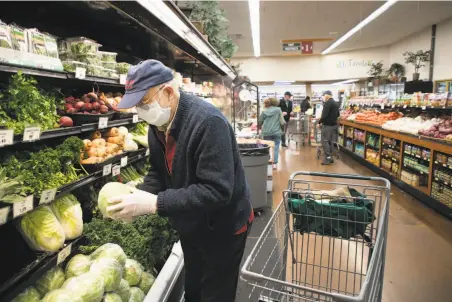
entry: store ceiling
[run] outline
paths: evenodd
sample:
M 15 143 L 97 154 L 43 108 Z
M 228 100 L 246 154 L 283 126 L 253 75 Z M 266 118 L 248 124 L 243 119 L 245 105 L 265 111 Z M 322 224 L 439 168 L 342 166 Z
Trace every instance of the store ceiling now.
M 382 1 L 261 1 L 260 21 L 261 31 L 261 56 L 278 56 L 291 54 L 282 51 L 281 40 L 295 39 L 326 38 L 336 39 L 340 37 L 382 5 Z M 452 1 L 399 1 L 385 13 L 369 24 L 361 31 L 335 49 L 334 52 L 388 45 L 435 24 L 452 17 Z M 225 11 L 229 20 L 229 33 L 239 47 L 236 57 L 242 57 L 253 56 L 253 50 L 249 18 L 248 1 L 220 1 L 220 5 Z M 318 54 L 334 42 L 314 42 L 314 53 Z

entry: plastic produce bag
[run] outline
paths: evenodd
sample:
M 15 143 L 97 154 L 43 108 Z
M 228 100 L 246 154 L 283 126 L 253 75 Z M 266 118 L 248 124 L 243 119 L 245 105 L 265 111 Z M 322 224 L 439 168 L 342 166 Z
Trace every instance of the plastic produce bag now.
M 132 259 L 127 259 L 125 263 L 124 272 L 124 279 L 128 282 L 130 286 L 134 286 L 139 284 L 143 272 L 143 268 L 141 264 L 137 261 Z
M 52 268 L 43 275 L 36 283 L 36 287 L 39 292 L 43 295 L 46 295 L 48 292 L 61 288 L 61 287 L 65 281 L 65 275 L 61 267 L 57 266 L 57 267 Z
M 125 253 L 121 247 L 117 244 L 111 243 L 106 243 L 94 251 L 90 256 L 92 260 L 98 259 L 101 258 L 111 258 L 117 260 L 123 266 L 125 265 L 127 257 Z
M 56 252 L 63 247 L 65 239 L 65 234 L 61 225 L 49 206 L 42 206 L 26 214 L 20 221 L 20 230 L 27 242 L 31 248 L 40 251 Z
M 82 235 L 83 229 L 83 215 L 80 203 L 79 203 L 74 195 L 68 194 L 56 200 L 51 204 L 51 208 L 61 225 L 64 231 L 67 240 L 72 240 Z
M 130 295 L 130 288 L 129 284 L 125 279 L 121 279 L 120 285 L 116 291 L 117 294 L 121 297 L 123 301 L 129 301 Z
M 143 272 L 140 282 L 138 286 L 145 294 L 147 294 L 151 288 L 155 280 L 155 278 L 151 273 L 147 272 Z
M 131 287 L 130 291 L 131 295 L 130 294 L 129 302 L 140 302 L 144 301 L 145 297 L 145 295 L 143 291 L 140 288 L 136 287 Z
M 71 291 L 63 289 L 57 289 L 46 294 L 44 298 L 40 301 L 43 302 L 84 302 L 81 298 L 74 296 L 74 295 Z
M 104 292 L 104 283 L 103 279 L 100 275 L 91 273 L 87 273 L 77 277 L 73 277 L 69 279 L 64 283 L 62 288 L 71 291 L 75 297 L 81 298 L 83 302 L 101 302 L 103 298 Z
M 103 277 L 104 283 L 104 288 L 105 292 L 110 292 L 115 291 L 119 288 L 120 282 L 122 278 L 123 272 L 123 268 L 119 261 L 111 258 L 100 258 L 93 261 L 90 269 L 90 273 L 98 274 Z
M 133 188 L 124 184 L 117 182 L 110 182 L 106 184 L 105 184 L 100 191 L 98 197 L 98 207 L 103 216 L 104 217 L 108 217 L 108 213 L 107 213 L 106 209 L 108 206 L 108 201 L 110 198 L 122 195 L 129 194 L 135 191 L 135 188 Z
M 0 20 L 0 47 L 7 48 L 12 48 L 12 44 L 10 34 L 9 26 L 4 23 Z
M 26 289 L 12 300 L 11 302 L 37 302 L 41 301 L 41 295 L 40 293 L 35 287 L 31 286 Z
M 121 302 L 124 300 L 116 293 L 106 293 L 102 301 L 103 302 Z M 125 300 L 128 301 L 130 300 Z
M 78 254 L 71 258 L 69 262 L 68 262 L 65 270 L 65 274 L 67 279 L 69 278 L 78 276 L 83 274 L 89 272 L 91 264 L 91 260 L 89 256 L 81 255 L 83 254 Z

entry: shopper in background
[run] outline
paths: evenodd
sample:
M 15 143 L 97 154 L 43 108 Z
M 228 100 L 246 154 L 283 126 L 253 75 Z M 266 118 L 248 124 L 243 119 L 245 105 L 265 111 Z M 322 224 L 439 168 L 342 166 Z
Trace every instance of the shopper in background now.
M 301 113 L 305 113 L 307 110 L 311 108 L 310 99 L 310 98 L 308 95 L 302 102 L 300 105 L 300 111 Z
M 273 169 L 276 169 L 278 161 L 279 153 L 279 149 L 281 141 L 282 128 L 280 128 L 286 124 L 281 109 L 278 107 L 279 103 L 276 98 L 265 98 L 264 101 L 264 108 L 259 118 L 259 125 L 262 126 L 262 135 L 264 140 L 269 140 L 274 142 Z
M 139 117 L 150 125 L 148 134 L 151 167 L 140 188 L 133 193 L 111 199 L 107 210 L 113 219 L 132 222 L 137 216 L 155 214 L 169 218 L 174 229 L 179 233 L 184 254 L 185 272 L 185 302 L 234 302 L 235 298 L 240 266 L 249 229 L 254 216 L 250 200 L 250 194 L 233 130 L 223 114 L 210 104 L 195 96 L 179 91 L 179 83 L 173 79 L 173 72 L 159 61 L 148 60 L 130 68 L 126 82 L 126 92 L 118 108 L 130 108 L 136 106 Z
M 322 147 L 323 147 L 325 158 L 321 165 L 328 165 L 334 162 L 332 155 L 333 150 L 334 146 L 337 142 L 338 136 L 338 126 L 337 121 L 340 115 L 339 111 L 339 107 L 336 101 L 333 99 L 331 91 L 328 90 L 323 93 L 323 108 L 321 117 L 317 125 L 322 127 L 321 132 Z
M 283 147 L 287 147 L 286 142 L 286 135 L 289 123 L 290 117 L 293 116 L 293 111 L 292 113 L 293 107 L 293 103 L 291 99 L 292 98 L 292 94 L 288 91 L 284 93 L 284 97 L 280 100 L 279 106 L 282 112 L 286 123 L 283 127 L 283 133 L 281 137 Z

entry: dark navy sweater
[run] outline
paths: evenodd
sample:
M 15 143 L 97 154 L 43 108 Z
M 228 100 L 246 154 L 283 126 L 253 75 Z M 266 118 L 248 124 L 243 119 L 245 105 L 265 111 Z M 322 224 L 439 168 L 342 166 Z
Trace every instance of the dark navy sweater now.
M 231 235 L 238 231 L 247 223 L 252 211 L 250 195 L 233 130 L 229 123 L 220 111 L 210 104 L 197 97 L 181 92 L 178 108 L 173 121 L 170 127 L 169 134 L 175 142 L 175 147 L 170 169 L 166 157 L 167 152 L 165 142 L 159 139 L 158 130 L 155 126 L 150 126 L 148 138 L 149 139 L 151 168 L 139 189 L 158 195 L 158 215 L 169 217 L 174 228 L 184 237 L 207 237 L 225 234 Z

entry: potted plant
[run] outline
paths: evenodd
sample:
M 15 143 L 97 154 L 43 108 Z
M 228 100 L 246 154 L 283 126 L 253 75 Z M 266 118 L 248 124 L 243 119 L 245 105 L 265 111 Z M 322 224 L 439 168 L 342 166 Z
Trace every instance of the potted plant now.
M 429 50 L 427 51 L 419 50 L 416 52 L 406 52 L 404 53 L 405 59 L 405 63 L 407 64 L 411 64 L 413 65 L 415 69 L 415 73 L 413 75 L 413 81 L 418 81 L 420 76 L 419 71 L 420 68 L 425 66 L 425 63 L 430 61 L 431 51 Z
M 380 60 L 380 62 L 372 64 L 370 69 L 368 72 L 368 73 L 370 77 L 373 81 L 373 85 L 375 86 L 379 86 L 380 79 L 383 72 L 383 64 Z
M 387 71 L 388 77 L 389 80 L 393 82 L 399 82 L 401 78 L 405 75 L 405 70 L 404 66 L 398 63 L 393 63 Z

